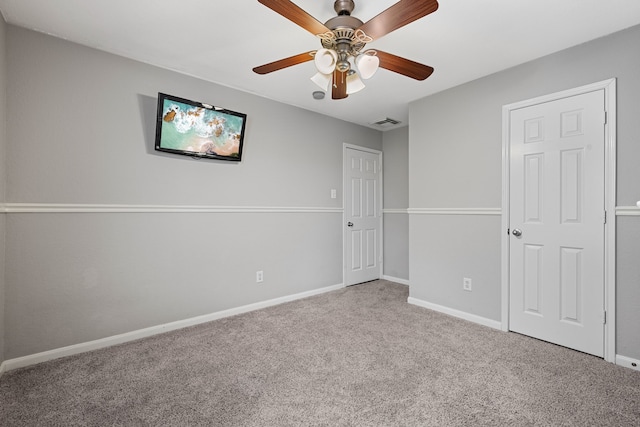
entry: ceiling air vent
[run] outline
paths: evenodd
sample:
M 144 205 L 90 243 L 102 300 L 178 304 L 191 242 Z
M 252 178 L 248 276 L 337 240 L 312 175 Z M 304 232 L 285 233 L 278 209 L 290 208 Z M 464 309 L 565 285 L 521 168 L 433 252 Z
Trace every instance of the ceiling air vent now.
M 371 124 L 382 128 L 386 128 L 391 127 L 397 125 L 401 123 L 399 120 L 392 119 L 387 117 L 387 118 L 373 122 Z

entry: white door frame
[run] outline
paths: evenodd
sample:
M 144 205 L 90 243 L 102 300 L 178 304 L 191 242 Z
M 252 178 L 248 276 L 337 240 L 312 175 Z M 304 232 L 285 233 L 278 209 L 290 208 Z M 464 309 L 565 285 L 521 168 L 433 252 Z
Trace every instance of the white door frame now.
M 380 202 L 378 207 L 379 211 L 378 215 L 380 223 L 380 234 L 378 246 L 379 262 L 379 277 L 382 278 L 383 274 L 383 261 L 384 257 L 383 252 L 383 234 L 384 234 L 382 213 L 383 203 L 383 155 L 382 151 L 347 143 L 343 143 L 343 186 L 342 190 L 343 198 L 343 220 L 341 225 L 342 229 L 343 239 L 343 283 L 346 287 L 347 254 L 346 251 L 347 244 L 346 242 L 347 236 L 345 228 L 346 221 L 347 205 L 346 195 L 347 177 L 347 149 L 358 150 L 378 155 L 380 169 L 379 176 L 380 176 L 378 193 Z
M 606 312 L 606 321 L 604 333 L 604 360 L 615 363 L 616 342 L 615 337 L 616 328 L 615 321 L 615 296 L 616 292 L 615 277 L 616 253 L 615 255 L 616 206 L 616 78 L 599 82 L 503 106 L 502 113 L 502 223 L 501 231 L 502 235 L 501 243 L 502 263 L 501 279 L 502 285 L 502 299 L 501 328 L 504 332 L 509 330 L 509 260 L 510 238 L 507 232 L 510 228 L 509 220 L 510 214 L 509 206 L 510 152 L 510 114 L 513 110 L 603 89 L 605 97 L 605 109 L 607 116 L 605 131 L 605 206 L 606 214 L 604 252 L 604 269 L 605 273 L 604 294 L 604 308 Z

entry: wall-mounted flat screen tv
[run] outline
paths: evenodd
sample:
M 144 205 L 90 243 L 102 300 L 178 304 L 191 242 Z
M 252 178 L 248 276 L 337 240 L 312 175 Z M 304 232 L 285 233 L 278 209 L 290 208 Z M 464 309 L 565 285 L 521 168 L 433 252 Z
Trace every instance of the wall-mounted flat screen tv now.
M 165 94 L 159 92 L 158 100 L 156 127 L 155 150 L 190 156 L 196 158 L 205 158 L 232 161 L 240 161 L 242 157 L 246 118 L 246 114 L 235 112 L 210 105 Z

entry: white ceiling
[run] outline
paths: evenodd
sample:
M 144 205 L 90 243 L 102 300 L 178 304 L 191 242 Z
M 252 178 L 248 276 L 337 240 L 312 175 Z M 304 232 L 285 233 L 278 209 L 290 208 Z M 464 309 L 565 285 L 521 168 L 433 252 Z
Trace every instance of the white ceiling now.
M 253 67 L 321 47 L 316 37 L 254 0 L 0 0 L 0 10 L 8 23 L 47 33 L 68 40 L 187 74 L 285 103 L 374 128 L 369 123 L 388 117 L 407 123 L 409 102 L 472 80 L 640 23 L 640 0 L 439 0 L 440 6 L 436 12 L 367 45 L 434 67 L 435 73 L 425 81 L 417 81 L 381 68 L 364 90 L 343 100 L 313 100 L 311 93 L 318 89 L 309 79 L 315 72 L 313 62 L 308 62 L 266 75 L 252 73 Z M 394 4 L 396 0 L 355 0 L 356 8 L 352 14 L 365 22 Z M 294 0 L 296 4 L 323 23 L 334 15 L 333 0 Z M 199 99 L 199 101 L 216 105 L 216 99 Z

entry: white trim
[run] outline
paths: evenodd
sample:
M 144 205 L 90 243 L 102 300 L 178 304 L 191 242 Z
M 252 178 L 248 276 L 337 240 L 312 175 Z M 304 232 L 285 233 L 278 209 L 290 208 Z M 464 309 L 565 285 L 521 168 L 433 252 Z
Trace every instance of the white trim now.
M 382 151 L 379 150 L 366 147 L 347 143 L 343 143 L 343 151 L 345 150 L 344 149 L 348 148 L 360 151 L 367 152 L 373 154 L 382 154 Z
M 615 214 L 618 216 L 640 216 L 640 208 L 635 206 L 618 206 L 615 210 Z
M 604 333 L 604 360 L 615 364 L 616 350 L 616 232 L 616 215 L 609 215 L 610 217 L 605 225 L 605 299 L 604 303 L 607 316 L 607 322 Z M 605 99 L 605 108 L 607 120 L 605 128 L 605 210 L 612 213 L 616 211 L 617 177 L 617 83 L 616 78 L 598 83 L 604 89 Z
M 510 177 L 510 110 L 507 106 L 502 106 L 502 187 L 501 204 L 502 210 L 500 234 L 502 235 L 501 242 L 501 330 L 505 332 L 509 331 L 509 273 L 510 275 L 509 262 L 510 240 L 506 232 L 509 228 L 509 221 L 510 211 L 509 207 Z
M 343 143 L 343 186 L 342 190 L 343 198 L 343 206 L 347 206 L 346 194 L 347 182 L 347 150 L 350 149 L 369 153 L 377 155 L 379 160 L 379 173 L 380 179 L 378 184 L 379 206 L 379 219 L 380 237 L 378 240 L 378 249 L 377 247 L 379 267 L 378 277 L 382 277 L 383 273 L 384 224 L 383 217 L 384 194 L 383 159 L 383 152 L 379 150 L 369 148 L 351 144 Z M 346 218 L 347 213 L 346 209 L 342 209 L 343 217 L 342 225 L 343 240 L 343 283 L 349 285 L 346 280 L 347 274 L 347 255 L 346 251 L 347 243 L 347 235 L 345 225 L 347 221 Z
M 408 209 L 383 209 L 382 212 L 384 214 L 408 214 Z
M 615 364 L 618 365 L 631 369 L 638 371 L 640 371 L 640 360 L 627 357 L 626 356 L 616 355 L 615 360 Z
M 256 206 L 201 206 L 179 205 L 138 205 L 116 204 L 61 204 L 39 203 L 7 203 L 0 206 L 3 212 L 9 213 L 343 213 L 343 208 L 305 207 L 278 207 Z
M 0 362 L 0 379 L 4 373 L 7 369 L 6 366 L 6 362 L 2 362 L 1 364 Z
M 605 109 L 607 113 L 607 120 L 605 131 L 605 211 L 618 214 L 615 203 L 616 191 L 616 127 L 617 120 L 616 103 L 616 79 L 614 78 L 568 90 L 502 106 L 502 226 L 501 230 L 502 266 L 502 287 L 501 310 L 502 324 L 501 329 L 505 331 L 509 330 L 509 236 L 505 233 L 509 228 L 509 172 L 510 150 L 509 144 L 510 124 L 510 111 L 599 90 L 604 90 L 605 98 Z M 604 244 L 605 248 L 605 295 L 604 308 L 607 312 L 607 321 L 604 332 L 604 359 L 609 362 L 615 362 L 616 326 L 616 313 L 615 296 L 616 292 L 615 273 L 616 215 L 609 215 L 605 228 Z
M 399 278 L 391 276 L 385 275 L 384 276 L 383 274 L 382 279 L 390 281 L 396 283 L 408 286 L 410 285 L 409 280 Z
M 251 304 L 218 312 L 137 330 L 100 339 L 68 346 L 22 357 L 6 360 L 2 364 L 2 369 L 8 371 L 32 365 L 59 358 L 73 355 L 108 347 L 175 330 L 197 325 L 227 317 L 249 312 L 312 296 L 344 288 L 344 284 L 340 284 L 322 288 Z
M 502 211 L 500 208 L 408 208 L 408 213 L 412 215 L 501 215 Z
M 472 314 L 447 307 L 411 297 L 406 301 L 410 304 L 425 308 L 445 314 L 488 327 L 500 330 L 502 325 L 501 322 Z

